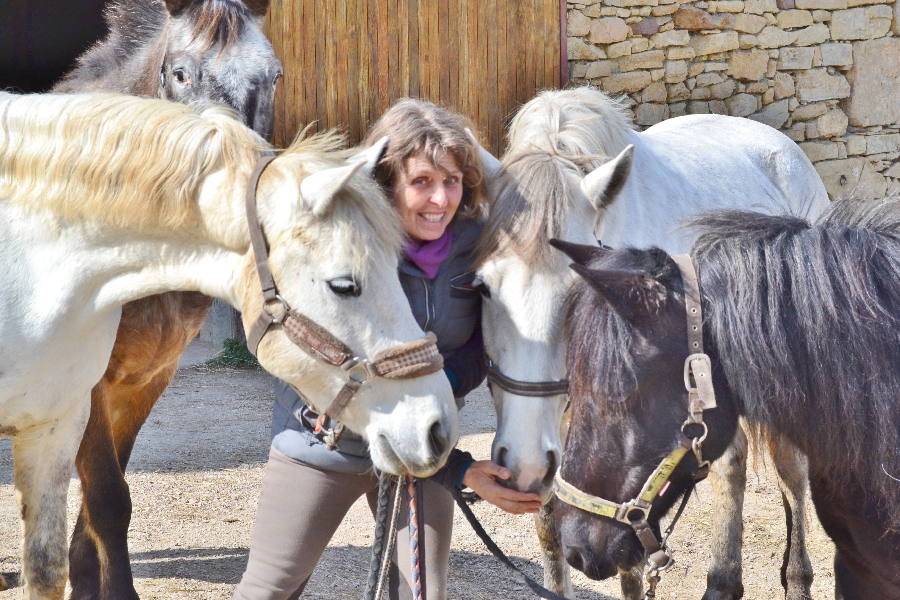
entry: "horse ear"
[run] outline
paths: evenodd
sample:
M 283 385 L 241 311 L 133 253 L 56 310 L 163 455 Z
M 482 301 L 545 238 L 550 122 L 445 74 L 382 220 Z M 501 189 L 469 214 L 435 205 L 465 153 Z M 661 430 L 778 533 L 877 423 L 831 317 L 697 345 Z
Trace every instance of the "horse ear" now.
M 633 159 L 634 145 L 629 145 L 615 158 L 585 176 L 581 183 L 581 189 L 594 207 L 598 211 L 612 203 L 624 187 L 631 170 Z
M 591 263 L 594 259 L 608 253 L 610 249 L 597 246 L 577 244 L 554 238 L 549 240 L 550 244 L 564 253 L 575 263 L 581 265 L 586 266 Z
M 660 310 L 666 298 L 666 288 L 647 274 L 628 270 L 593 270 L 578 264 L 571 264 L 570 268 L 574 270 L 603 298 L 608 302 L 618 314 L 635 326 L 640 326 L 653 318 Z
M 347 162 L 351 164 L 362 162 L 367 175 L 372 178 L 378 163 L 385 154 L 389 140 L 389 136 L 384 136 L 371 146 L 351 157 Z
M 247 7 L 255 16 L 260 17 L 264 17 L 268 11 L 270 3 L 270 0 L 244 0 L 244 3 Z
M 317 217 L 323 215 L 331 203 L 336 194 L 342 190 L 356 172 L 366 164 L 363 159 L 354 164 L 326 169 L 308 176 L 300 182 L 301 201 L 305 203 Z
M 176 17 L 190 5 L 194 0 L 162 0 L 166 10 L 171 17 Z
M 489 179 L 497 176 L 502 170 L 502 164 L 497 158 L 482 146 L 469 128 L 465 128 L 465 130 L 477 148 L 485 169 L 485 174 Z

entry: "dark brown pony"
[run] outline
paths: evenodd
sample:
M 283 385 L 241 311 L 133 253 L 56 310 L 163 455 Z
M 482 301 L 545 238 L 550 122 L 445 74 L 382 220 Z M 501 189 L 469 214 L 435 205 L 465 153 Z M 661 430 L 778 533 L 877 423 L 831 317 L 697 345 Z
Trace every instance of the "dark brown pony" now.
M 703 231 L 693 250 L 701 287 L 705 346 L 711 359 L 718 406 L 703 413 L 710 434 L 703 446 L 704 458 L 715 459 L 724 451 L 742 414 L 759 430 L 771 431 L 792 442 L 808 456 L 811 492 L 819 519 L 836 546 L 835 565 L 836 599 L 900 599 L 900 448 L 900 240 L 900 201 L 882 202 L 837 201 L 814 226 L 800 219 L 734 211 L 714 214 L 694 223 Z M 634 498 L 659 461 L 680 443 L 681 427 L 688 413 L 682 366 L 688 354 L 683 284 L 677 266 L 662 249 L 608 251 L 572 246 L 566 248 L 583 280 L 568 298 L 567 333 L 572 418 L 561 476 L 585 492 L 618 503 Z M 568 562 L 593 578 L 606 578 L 641 561 L 644 550 L 630 527 L 558 502 L 562 538 Z M 696 461 L 690 452 L 669 478 L 669 489 L 654 501 L 649 520 L 659 535 L 659 520 L 692 485 Z
M 215 103 L 233 108 L 245 123 L 267 139 L 272 138 L 275 88 L 283 70 L 261 28 L 261 20 L 268 8 L 268 0 L 123 0 L 108 7 L 106 14 L 109 36 L 79 58 L 78 66 L 53 88 L 58 92 L 114 92 L 171 99 L 201 109 Z M 197 293 L 171 292 L 125 304 L 108 370 L 92 392 L 90 418 L 75 462 L 82 484 L 83 501 L 69 550 L 72 599 L 137 600 L 129 561 L 127 536 L 131 515 L 131 501 L 124 474 L 137 434 L 155 404 L 174 376 L 181 353 L 198 333 L 212 305 L 212 299 Z

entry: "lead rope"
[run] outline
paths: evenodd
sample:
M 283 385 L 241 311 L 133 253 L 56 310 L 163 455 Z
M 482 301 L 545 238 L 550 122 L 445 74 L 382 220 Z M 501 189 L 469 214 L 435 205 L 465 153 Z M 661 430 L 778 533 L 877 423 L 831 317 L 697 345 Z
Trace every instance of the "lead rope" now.
M 408 500 L 408 520 L 410 551 L 412 586 L 413 600 L 425 600 L 425 591 L 421 575 L 420 556 L 420 539 L 416 489 L 417 478 L 411 477 L 407 488 Z
M 380 600 L 383 596 L 388 577 L 389 568 L 392 561 L 401 504 L 403 485 L 403 477 L 396 478 L 382 473 L 379 485 L 379 490 L 376 514 L 376 526 L 366 590 L 364 596 L 365 600 Z M 394 492 L 390 525 L 387 527 L 389 499 L 392 487 Z M 387 532 L 387 540 L 384 539 Z

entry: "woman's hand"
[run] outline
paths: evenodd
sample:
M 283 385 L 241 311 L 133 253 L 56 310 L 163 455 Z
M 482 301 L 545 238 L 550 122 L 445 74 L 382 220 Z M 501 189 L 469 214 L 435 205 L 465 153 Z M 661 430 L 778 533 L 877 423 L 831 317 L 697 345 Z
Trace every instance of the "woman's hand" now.
M 490 461 L 476 461 L 470 465 L 463 478 L 462 483 L 474 491 L 483 499 L 507 512 L 514 514 L 537 513 L 541 507 L 541 503 L 537 494 L 520 492 L 500 485 L 495 478 L 508 479 L 511 474 L 509 470 Z

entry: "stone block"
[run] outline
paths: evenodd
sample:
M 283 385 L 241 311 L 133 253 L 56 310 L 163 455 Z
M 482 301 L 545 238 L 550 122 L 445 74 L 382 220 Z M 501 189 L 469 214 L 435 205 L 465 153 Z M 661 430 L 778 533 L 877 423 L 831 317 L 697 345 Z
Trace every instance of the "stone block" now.
M 618 64 L 619 70 L 623 72 L 634 71 L 640 69 L 653 69 L 662 68 L 665 56 L 665 53 L 661 50 L 652 50 L 629 55 L 618 60 Z
M 869 35 L 869 17 L 867 8 L 855 8 L 851 9 L 832 12 L 832 19 L 830 23 L 831 35 L 831 40 L 860 40 L 867 39 Z
M 684 61 L 667 61 L 665 64 L 665 82 L 670 84 L 682 82 L 687 78 L 687 63 Z
M 659 4 L 658 0 L 604 0 L 604 4 L 611 6 L 622 8 L 649 6 L 656 6 Z
M 823 102 L 815 102 L 817 103 L 808 104 L 800 106 L 793 111 L 793 119 L 796 121 L 805 121 L 811 119 L 813 119 L 825 114 L 828 110 L 827 105 Z
M 816 68 L 797 74 L 797 95 L 799 100 L 803 102 L 814 102 L 824 100 L 847 98 L 851 91 L 850 85 L 845 77 L 839 74 L 829 75 L 825 68 Z
M 771 104 L 774 100 L 774 88 L 768 88 L 761 98 L 762 104 L 765 106 Z M 789 104 L 788 106 L 788 113 L 789 111 Z
M 697 55 L 693 48 L 687 47 L 679 47 L 671 47 L 667 49 L 667 59 L 672 60 L 688 60 L 692 59 Z
M 768 84 L 766 80 L 761 80 L 763 81 L 754 82 L 746 85 L 744 91 L 749 94 L 762 94 L 766 92 L 768 88 Z
M 848 8 L 848 0 L 795 0 L 796 8 L 800 9 L 817 10 L 840 10 Z
M 776 15 L 779 28 L 790 29 L 794 28 L 807 27 L 813 25 L 813 20 L 811 12 L 806 10 L 783 10 Z
M 587 79 L 593 79 L 601 77 L 607 77 L 611 75 L 614 63 L 608 60 L 604 60 L 602 61 L 597 61 L 589 63 L 584 77 Z
M 757 111 L 759 107 L 756 96 L 749 94 L 737 94 L 727 99 L 726 98 L 725 102 L 729 115 L 737 117 L 746 117 Z
M 789 117 L 788 100 L 784 99 L 772 103 L 755 113 L 749 116 L 750 119 L 766 124 L 774 128 L 779 129 L 783 126 Z
M 866 136 L 847 136 L 845 139 L 847 155 L 864 155 L 866 152 Z
M 856 195 L 862 198 L 876 198 L 883 197 L 886 191 L 887 183 L 883 176 L 875 171 L 874 167 L 865 158 L 850 158 L 842 160 L 824 161 L 815 164 L 815 169 L 819 174 L 831 199 L 835 199 L 850 194 Z
M 717 73 L 704 72 L 696 76 L 696 82 L 698 86 L 707 86 L 716 84 L 721 83 L 725 80 L 722 76 Z
M 880 5 L 868 7 L 869 21 L 868 39 L 873 39 L 885 36 L 891 30 L 891 20 L 893 16 L 893 10 L 890 6 Z
M 691 92 L 691 100 L 709 100 L 711 97 L 711 93 L 709 87 L 695 87 Z
M 615 74 L 602 79 L 602 90 L 609 95 L 613 95 L 623 93 L 633 93 L 642 90 L 652 82 L 650 73 L 646 71 L 635 71 L 635 72 Z
M 758 44 L 758 40 L 756 36 L 748 34 L 739 34 L 739 48 L 744 50 L 757 48 Z
M 791 10 L 795 8 L 795 0 L 776 0 L 777 7 L 781 10 Z
M 756 81 L 762 78 L 766 71 L 768 63 L 768 53 L 763 50 L 753 50 L 746 52 L 741 51 L 733 52 L 730 56 L 728 62 L 728 74 L 736 79 L 746 81 Z
M 801 46 L 810 46 L 820 44 L 830 39 L 830 31 L 828 26 L 822 23 L 818 23 L 802 29 L 795 30 L 797 38 L 794 45 Z
M 649 36 L 658 33 L 661 23 L 659 19 L 651 17 L 651 18 L 644 19 L 632 25 L 631 28 L 633 35 Z
M 583 12 L 575 10 L 569 10 L 567 17 L 567 35 L 571 37 L 581 37 L 587 35 L 590 31 L 591 22 L 589 18 L 583 14 Z
M 793 44 L 797 37 L 797 33 L 785 31 L 775 26 L 766 26 L 758 35 L 758 40 L 761 48 L 779 48 Z
M 589 64 L 583 63 L 569 62 L 569 75 L 570 79 L 578 79 L 585 78 L 588 67 Z
M 777 72 L 777 61 L 770 58 L 767 69 L 766 74 L 766 78 L 773 78 Z
M 768 22 L 765 17 L 743 13 L 735 15 L 734 29 L 740 32 L 755 35 L 762 31 Z
M 745 0 L 744 7 L 744 13 L 761 15 L 765 13 L 774 13 L 778 11 L 777 3 L 776 0 Z
M 795 47 L 785 47 L 780 50 L 777 66 L 778 70 L 806 70 L 812 68 L 814 52 L 812 48 L 805 47 L 801 48 Z
M 886 0 L 848 0 L 848 6 L 849 8 L 867 5 L 884 4 Z
M 900 163 L 895 163 L 882 173 L 885 176 L 895 178 L 900 178 Z
M 744 6 L 743 0 L 720 0 L 717 5 L 717 11 L 724 13 L 739 13 L 743 12 Z
M 673 21 L 676 28 L 691 31 L 710 29 L 729 29 L 734 26 L 735 18 L 733 14 L 725 13 L 711 14 L 703 10 L 690 6 L 682 6 L 673 16 Z
M 888 134 L 886 135 L 871 135 L 866 137 L 867 145 L 867 155 L 876 154 L 897 152 L 900 148 L 900 134 Z
M 896 36 L 900 36 L 900 3 L 895 2 L 893 6 L 894 6 L 894 14 L 891 27 L 891 32 Z
M 793 79 L 788 73 L 777 73 L 774 79 L 774 98 L 777 100 L 793 96 L 795 92 L 795 87 Z
M 665 103 L 667 99 L 667 92 L 664 82 L 660 81 L 656 81 L 650 85 L 641 92 L 641 96 L 640 103 Z
M 678 4 L 671 4 L 673 5 L 655 7 L 651 9 L 651 15 L 658 17 L 667 16 L 672 14 L 678 10 L 679 6 Z
M 662 32 L 653 35 L 650 39 L 654 46 L 654 47 L 661 48 L 671 46 L 686 46 L 690 40 L 690 35 L 687 31 L 677 30 L 670 30 L 672 31 Z
M 847 72 L 847 77 L 853 88 L 853 94 L 845 103 L 844 108 L 848 115 L 850 124 L 857 127 L 867 127 L 881 125 L 892 125 L 900 122 L 900 39 L 893 36 L 853 44 L 853 65 Z
M 654 82 L 661 80 L 665 75 L 665 71 L 664 67 L 659 69 L 655 69 L 651 70 L 651 77 Z
M 789 97 L 789 110 L 793 113 L 799 106 L 799 102 L 795 97 L 791 97 L 790 99 Z
M 686 114 L 686 103 L 680 102 L 676 103 L 669 104 L 670 112 L 670 119 L 678 116 L 682 116 Z
M 609 45 L 606 49 L 608 56 L 612 59 L 630 55 L 632 52 L 632 40 L 628 40 Z
M 790 129 L 784 132 L 787 137 L 792 140 L 796 142 L 802 142 L 805 138 L 805 127 L 798 128 L 795 126 Z
M 827 138 L 843 136 L 846 133 L 848 125 L 848 119 L 845 113 L 839 109 L 833 109 L 816 119 L 816 125 L 818 132 L 820 138 Z
M 728 114 L 727 108 L 724 102 L 720 100 L 712 100 L 708 103 L 709 111 L 713 114 L 724 115 Z
M 644 103 L 637 106 L 635 110 L 635 123 L 642 126 L 650 126 L 669 118 L 669 108 L 666 104 L 650 103 Z
M 591 23 L 588 41 L 594 44 L 608 44 L 620 42 L 626 39 L 630 33 L 630 29 L 623 19 L 616 17 L 608 17 L 595 20 Z
M 838 158 L 839 154 L 838 145 L 832 142 L 806 142 L 799 145 L 811 162 L 815 163 L 825 160 L 833 160 Z
M 852 44 L 848 43 L 828 43 L 821 46 L 822 62 L 823 66 L 851 66 L 853 61 L 852 48 Z
M 590 44 L 585 43 L 582 39 L 569 37 L 567 41 L 568 55 L 569 60 L 590 60 L 605 59 L 606 55 L 604 51 Z
M 690 91 L 683 82 L 667 86 L 667 99 L 669 103 L 681 102 L 690 99 Z
M 715 100 L 722 100 L 731 96 L 735 91 L 736 87 L 736 83 L 733 79 L 729 79 L 721 83 L 709 86 L 711 98 Z
M 697 56 L 702 56 L 726 52 L 737 49 L 739 45 L 738 33 L 735 31 L 730 31 L 714 34 L 693 36 L 690 41 L 690 45 L 695 51 Z
M 687 114 L 709 114 L 708 102 L 704 101 L 690 101 L 687 106 Z
M 815 22 L 822 22 L 820 23 L 830 22 L 831 18 L 831 12 L 823 10 L 815 10 L 811 12 Z
M 643 52 L 650 48 L 650 40 L 647 38 L 635 38 L 631 40 L 632 44 L 631 53 L 633 54 Z

